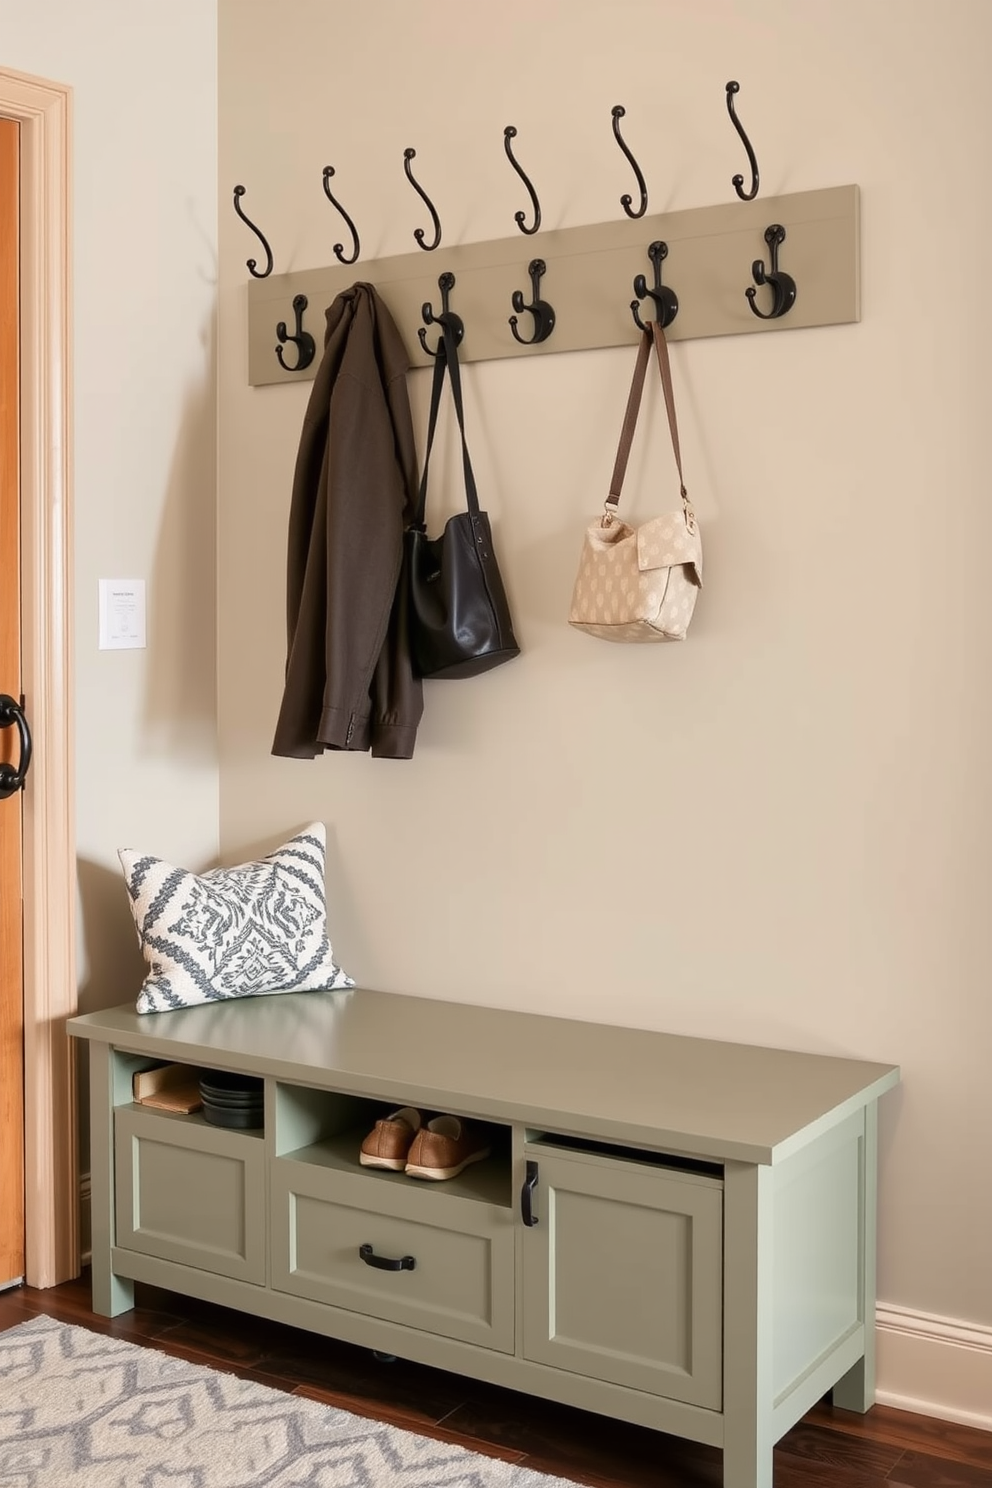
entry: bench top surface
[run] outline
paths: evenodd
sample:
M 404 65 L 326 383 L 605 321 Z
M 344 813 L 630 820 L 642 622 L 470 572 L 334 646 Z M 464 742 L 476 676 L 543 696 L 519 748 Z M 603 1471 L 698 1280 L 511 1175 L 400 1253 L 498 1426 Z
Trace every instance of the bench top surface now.
M 74 1017 L 67 1025 L 73 1036 L 135 1054 L 274 1077 L 290 1082 L 374 1097 L 394 1107 L 406 1104 L 476 1116 L 714 1159 L 766 1163 L 781 1160 L 837 1120 L 868 1104 L 899 1082 L 898 1067 L 858 1059 L 741 1044 L 363 989 L 329 993 L 298 993 L 231 1000 L 163 1013 L 138 1015 L 132 1004 Z

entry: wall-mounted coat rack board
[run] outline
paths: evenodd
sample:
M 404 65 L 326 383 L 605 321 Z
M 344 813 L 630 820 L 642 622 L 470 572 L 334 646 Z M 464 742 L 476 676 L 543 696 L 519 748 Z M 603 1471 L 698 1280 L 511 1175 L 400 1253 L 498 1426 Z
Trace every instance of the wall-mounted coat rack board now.
M 250 385 L 307 380 L 315 375 L 323 342 L 325 310 L 341 291 L 360 281 L 373 284 L 394 317 L 415 366 L 433 364 L 419 338 L 425 304 L 442 313 L 441 276 L 445 276 L 444 302 L 465 324 L 459 355 L 466 361 L 613 347 L 638 341 L 638 295 L 642 319 L 657 318 L 675 296 L 678 310 L 665 329 L 670 341 L 857 322 L 860 317 L 860 234 L 858 186 L 850 185 L 669 213 L 456 246 L 258 278 L 248 285 Z M 295 372 L 294 348 L 284 345 L 295 320 L 296 328 L 315 338 L 316 354 L 308 365 Z M 795 292 L 781 314 L 778 282 L 773 286 L 774 273 Z M 544 320 L 530 307 L 544 305 Z M 543 329 L 545 340 L 529 341 Z

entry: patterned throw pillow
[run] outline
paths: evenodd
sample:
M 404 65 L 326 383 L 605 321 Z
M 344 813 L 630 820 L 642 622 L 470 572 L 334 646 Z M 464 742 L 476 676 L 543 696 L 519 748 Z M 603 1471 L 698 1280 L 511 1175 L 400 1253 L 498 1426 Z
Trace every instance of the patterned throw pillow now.
M 220 1000 L 296 991 L 327 991 L 353 987 L 355 983 L 334 960 L 327 933 L 324 871 L 327 833 L 322 823 L 314 823 L 262 860 L 195 874 L 127 848 L 119 851 L 139 941 L 149 969 L 137 998 L 138 1013 L 153 1013 Z

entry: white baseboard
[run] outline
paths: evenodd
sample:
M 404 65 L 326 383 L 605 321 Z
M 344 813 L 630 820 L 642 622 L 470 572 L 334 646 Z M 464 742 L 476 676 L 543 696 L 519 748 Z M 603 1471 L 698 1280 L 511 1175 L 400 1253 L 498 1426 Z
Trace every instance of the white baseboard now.
M 973 1427 L 992 1431 L 992 1328 L 879 1303 L 876 1314 L 877 1369 L 876 1400 L 881 1404 Z

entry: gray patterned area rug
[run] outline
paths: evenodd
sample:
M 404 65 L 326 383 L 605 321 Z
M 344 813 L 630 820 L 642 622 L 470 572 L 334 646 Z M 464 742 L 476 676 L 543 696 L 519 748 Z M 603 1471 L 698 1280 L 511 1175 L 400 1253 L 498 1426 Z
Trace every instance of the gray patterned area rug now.
M 562 1480 L 282 1392 L 119 1339 L 40 1317 L 0 1333 L 0 1488 L 575 1488 Z

